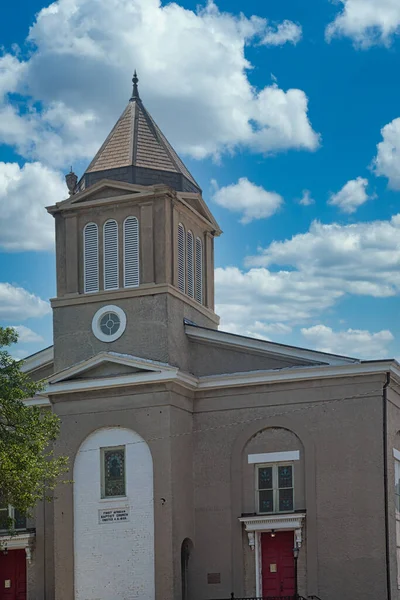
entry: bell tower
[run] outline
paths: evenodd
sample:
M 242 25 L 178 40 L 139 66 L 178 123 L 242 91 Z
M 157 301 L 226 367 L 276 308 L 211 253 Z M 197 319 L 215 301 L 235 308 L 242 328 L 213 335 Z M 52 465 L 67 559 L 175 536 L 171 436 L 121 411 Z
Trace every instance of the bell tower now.
M 110 351 L 168 363 L 187 370 L 188 343 L 184 331 L 184 321 L 188 320 L 204 327 L 217 328 L 219 319 L 214 312 L 214 237 L 222 233 L 202 197 L 201 189 L 145 108 L 139 95 L 137 75 L 135 71 L 131 97 L 126 108 L 79 181 L 72 171 L 66 177 L 70 197 L 47 209 L 55 218 L 56 240 L 57 297 L 52 300 L 54 331 L 55 370 L 62 370 L 103 351 Z

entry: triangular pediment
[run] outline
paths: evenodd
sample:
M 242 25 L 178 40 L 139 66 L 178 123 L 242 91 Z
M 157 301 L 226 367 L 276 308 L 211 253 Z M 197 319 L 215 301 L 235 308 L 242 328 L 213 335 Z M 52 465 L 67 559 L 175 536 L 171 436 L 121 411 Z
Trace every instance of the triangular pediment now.
M 68 381 L 80 381 L 84 380 L 131 376 L 137 375 L 142 376 L 148 374 L 160 374 L 170 372 L 175 372 L 177 369 L 166 364 L 136 357 L 129 355 L 110 352 L 102 352 L 91 358 L 53 375 L 49 380 L 50 385 Z
M 206 220 L 207 222 L 212 224 L 215 230 L 215 235 L 220 235 L 222 232 L 219 227 L 219 226 L 201 195 L 196 193 L 189 193 L 185 194 L 181 193 L 178 193 L 178 198 L 185 204 Z

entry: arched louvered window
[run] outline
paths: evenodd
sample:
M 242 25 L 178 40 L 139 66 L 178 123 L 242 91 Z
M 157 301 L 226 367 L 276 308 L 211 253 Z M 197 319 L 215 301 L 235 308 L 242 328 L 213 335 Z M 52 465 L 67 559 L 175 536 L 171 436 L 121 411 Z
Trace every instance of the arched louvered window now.
M 114 220 L 108 220 L 104 225 L 104 290 L 118 289 L 119 285 L 119 269 L 118 250 L 119 252 L 118 243 L 118 223 Z
M 195 255 L 196 274 L 195 283 L 195 297 L 198 302 L 201 303 L 203 302 L 203 251 L 202 242 L 200 238 L 196 238 Z
M 84 292 L 87 293 L 97 292 L 99 289 L 99 267 L 98 244 L 98 227 L 94 222 L 85 224 L 83 232 L 83 244 L 84 266 Z
M 194 298 L 194 240 L 192 232 L 188 230 L 187 237 L 187 292 L 190 297 Z
M 185 292 L 185 230 L 183 225 L 179 222 L 178 229 L 178 288 L 183 292 Z
M 124 287 L 134 287 L 139 286 L 140 281 L 139 270 L 139 223 L 137 217 L 127 217 L 124 222 L 123 232 L 124 240 Z

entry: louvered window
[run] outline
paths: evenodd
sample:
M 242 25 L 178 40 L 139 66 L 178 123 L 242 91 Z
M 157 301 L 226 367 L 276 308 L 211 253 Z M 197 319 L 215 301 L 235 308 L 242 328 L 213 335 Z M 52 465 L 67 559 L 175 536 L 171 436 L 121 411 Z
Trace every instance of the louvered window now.
M 195 292 L 195 297 L 198 302 L 201 303 L 203 302 L 203 254 L 202 241 L 198 238 L 196 238 L 196 258 L 195 256 L 196 262 L 196 274 L 195 283 L 196 287 Z
M 104 290 L 118 289 L 119 285 L 119 275 L 118 244 L 118 223 L 114 220 L 109 220 L 104 225 Z
M 137 217 L 128 217 L 124 222 L 124 287 L 134 287 L 139 286 L 140 281 L 139 274 L 139 225 Z
M 87 293 L 97 292 L 99 289 L 99 268 L 98 245 L 98 226 L 94 223 L 88 223 L 84 228 L 83 234 L 84 240 L 83 239 L 84 251 L 84 292 Z
M 179 223 L 178 228 L 178 286 L 181 291 L 185 293 L 185 230 L 183 225 Z
M 187 236 L 187 292 L 190 297 L 194 298 L 194 246 L 193 235 L 191 231 L 188 231 Z

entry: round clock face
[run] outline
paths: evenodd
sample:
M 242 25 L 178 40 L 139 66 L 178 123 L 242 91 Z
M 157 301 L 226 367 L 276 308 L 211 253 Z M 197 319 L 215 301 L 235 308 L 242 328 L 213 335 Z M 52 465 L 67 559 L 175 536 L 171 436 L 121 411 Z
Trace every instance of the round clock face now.
M 92 330 L 97 339 L 104 342 L 111 342 L 116 340 L 124 333 L 126 326 L 126 315 L 122 309 L 113 305 L 107 305 L 98 310 L 95 314 L 92 321 Z

